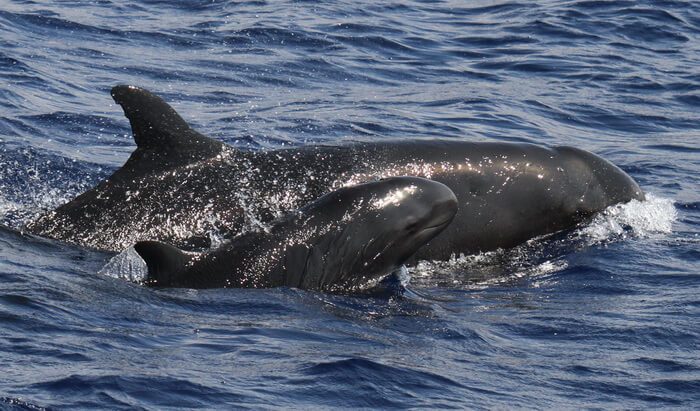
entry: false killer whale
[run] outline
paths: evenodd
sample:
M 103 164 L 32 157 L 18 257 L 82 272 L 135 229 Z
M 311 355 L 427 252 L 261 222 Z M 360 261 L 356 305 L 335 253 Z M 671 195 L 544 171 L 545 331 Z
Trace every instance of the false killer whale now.
M 333 292 L 354 292 L 381 279 L 399 267 L 423 245 L 440 232 L 451 222 L 457 210 L 457 200 L 453 192 L 443 184 L 417 177 L 395 177 L 388 179 L 341 188 L 323 196 L 299 210 L 277 220 L 264 230 L 246 233 L 215 249 L 196 255 L 185 253 L 175 247 L 159 242 L 149 241 L 136 243 L 134 248 L 147 264 L 148 276 L 145 283 L 152 286 L 199 288 L 228 287 L 262 288 L 284 286 Z
M 121 105 L 130 123 L 137 147 L 125 164 L 110 177 L 66 204 L 42 215 L 25 227 L 31 233 L 105 251 L 119 251 L 141 240 L 160 240 L 191 251 L 205 249 L 222 236 L 234 236 L 277 218 L 336 189 L 393 176 L 412 175 L 431 179 L 447 185 L 458 198 L 459 209 L 451 225 L 417 252 L 417 258 L 445 259 L 456 253 L 468 254 L 514 246 L 533 237 L 569 228 L 611 205 L 645 197 L 634 180 L 613 164 L 587 151 L 570 147 L 548 148 L 534 145 L 487 142 L 470 142 L 454 139 L 411 139 L 391 141 L 349 142 L 333 145 L 318 145 L 259 151 L 237 149 L 196 132 L 163 99 L 142 88 L 120 85 L 112 89 L 112 98 Z

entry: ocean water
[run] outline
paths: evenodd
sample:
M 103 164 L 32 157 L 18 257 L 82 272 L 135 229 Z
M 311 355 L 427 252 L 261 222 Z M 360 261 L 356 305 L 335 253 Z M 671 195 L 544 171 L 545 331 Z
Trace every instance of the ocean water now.
M 88 1 L 0 1 L 0 225 L 0 277 L 0 409 L 351 408 L 694 408 L 700 404 L 700 33 L 700 3 L 691 1 L 344 1 Z M 109 268 L 113 256 L 19 233 L 22 224 L 93 186 L 123 164 L 135 146 L 121 108 L 112 102 L 108 89 L 117 84 L 135 84 L 163 95 L 199 132 L 251 151 L 353 139 L 446 138 L 578 146 L 613 161 L 636 179 L 648 194 L 648 200 L 610 208 L 587 224 L 507 250 L 454 258 L 447 262 L 424 261 L 402 273 L 393 292 L 378 296 L 341 296 L 290 289 L 153 290 L 126 280 L 133 272 Z

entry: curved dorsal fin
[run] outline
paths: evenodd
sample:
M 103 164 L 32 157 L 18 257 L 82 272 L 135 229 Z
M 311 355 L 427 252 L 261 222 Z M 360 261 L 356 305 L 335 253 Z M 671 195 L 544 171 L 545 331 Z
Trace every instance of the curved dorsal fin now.
M 168 144 L 169 140 L 189 130 L 189 126 L 176 111 L 161 98 L 147 90 L 133 86 L 119 85 L 111 89 L 111 95 L 115 102 L 121 105 L 131 124 L 133 136 L 138 147 L 145 148 Z
M 224 144 L 194 131 L 180 115 L 167 103 L 160 97 L 149 91 L 138 87 L 126 85 L 118 85 L 111 89 L 111 94 L 115 102 L 121 105 L 127 118 L 129 119 L 135 141 L 138 147 L 146 149 L 163 148 L 186 145 L 193 145 L 207 147 L 218 150 Z
M 117 85 L 110 91 L 115 102 L 121 105 L 127 118 L 130 122 L 137 149 L 122 169 L 117 171 L 113 177 L 120 178 L 134 172 L 145 172 L 172 168 L 218 155 L 226 145 L 203 135 L 192 129 L 180 115 L 168 104 L 161 98 L 147 90 L 133 86 L 125 85 Z
M 191 257 L 176 247 L 163 243 L 155 241 L 142 241 L 134 244 L 134 249 L 146 263 L 148 270 L 148 276 L 146 281 L 149 285 L 162 286 L 178 286 L 177 278 L 179 273 L 184 269 L 185 265 Z

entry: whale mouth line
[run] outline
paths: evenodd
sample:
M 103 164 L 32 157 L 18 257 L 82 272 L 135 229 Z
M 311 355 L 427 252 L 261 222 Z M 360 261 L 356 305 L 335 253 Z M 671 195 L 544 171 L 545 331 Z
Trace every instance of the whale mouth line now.
M 448 225 L 449 225 L 452 220 L 453 219 L 449 218 L 441 222 L 430 226 L 424 227 L 424 228 L 420 230 L 419 234 L 421 235 L 427 232 L 441 231 L 443 229 Z

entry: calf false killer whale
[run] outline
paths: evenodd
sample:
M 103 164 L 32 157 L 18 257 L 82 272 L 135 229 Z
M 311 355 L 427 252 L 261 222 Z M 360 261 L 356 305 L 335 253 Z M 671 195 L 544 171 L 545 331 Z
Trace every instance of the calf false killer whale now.
M 457 199 L 451 190 L 443 184 L 417 177 L 395 177 L 388 179 L 342 188 L 325 195 L 296 212 L 291 213 L 273 222 L 264 230 L 246 233 L 217 248 L 198 255 L 189 254 L 169 245 L 153 241 L 139 242 L 133 247 L 148 265 L 148 275 L 145 283 L 152 286 L 199 288 L 228 287 L 263 288 L 284 286 L 332 292 L 355 292 L 373 284 L 399 267 L 423 245 L 444 229 L 452 220 L 457 210 Z
M 130 123 L 137 147 L 123 166 L 107 179 L 64 205 L 42 215 L 25 227 L 31 233 L 87 247 L 117 252 L 139 241 L 158 240 L 189 250 L 204 250 L 222 236 L 230 238 L 266 223 L 340 188 L 389 177 L 407 175 L 427 178 L 445 184 L 455 193 L 459 207 L 452 224 L 415 254 L 420 259 L 446 259 L 455 254 L 468 254 L 514 246 L 533 237 L 569 228 L 611 205 L 645 197 L 634 180 L 613 164 L 587 151 L 570 147 L 549 148 L 528 144 L 469 142 L 453 139 L 420 139 L 342 143 L 334 145 L 317 145 L 261 151 L 241 150 L 209 138 L 192 129 L 163 99 L 144 89 L 122 85 L 112 88 L 112 98 L 121 105 Z

